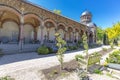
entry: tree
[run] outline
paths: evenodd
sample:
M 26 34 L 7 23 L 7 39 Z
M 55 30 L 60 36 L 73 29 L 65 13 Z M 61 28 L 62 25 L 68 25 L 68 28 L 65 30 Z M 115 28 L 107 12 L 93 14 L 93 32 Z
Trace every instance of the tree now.
M 79 65 L 79 69 L 77 69 L 78 77 L 79 75 L 80 80 L 89 80 L 89 78 L 87 74 L 88 70 L 88 57 L 89 59 L 88 50 L 89 47 L 88 46 L 88 41 L 86 33 L 84 33 L 82 37 L 83 45 L 83 46 L 85 50 L 86 55 L 84 56 L 83 56 L 79 54 L 75 56 L 75 58 Z M 84 66 L 85 64 L 85 68 Z M 81 68 L 81 69 L 80 70 L 80 68 Z
M 111 46 L 113 45 L 115 40 L 117 40 L 117 39 L 120 35 L 120 22 L 119 22 L 115 24 L 110 28 L 107 28 L 106 31 L 110 42 Z
M 64 55 L 63 55 L 67 49 L 66 49 L 65 45 L 66 47 L 66 41 L 62 39 L 59 33 L 55 33 L 55 35 L 57 42 L 56 46 L 58 47 L 57 56 L 58 60 L 60 63 L 60 70 L 63 69 L 63 64 L 64 60 L 63 62 Z
M 82 37 L 83 44 L 85 51 L 87 59 L 87 63 L 88 63 L 88 57 L 89 59 L 88 51 L 88 47 L 89 49 L 88 44 L 88 43 L 87 39 L 88 41 L 87 36 L 85 32 Z M 86 73 L 88 70 L 88 68 L 86 63 Z
M 60 15 L 61 13 L 61 11 L 59 10 L 54 9 L 53 12 Z
M 98 27 L 97 28 L 97 39 L 98 41 L 102 41 L 103 39 L 104 34 L 104 30 L 102 28 Z
M 105 33 L 103 35 L 103 43 L 104 45 L 108 45 L 109 43 L 108 35 Z

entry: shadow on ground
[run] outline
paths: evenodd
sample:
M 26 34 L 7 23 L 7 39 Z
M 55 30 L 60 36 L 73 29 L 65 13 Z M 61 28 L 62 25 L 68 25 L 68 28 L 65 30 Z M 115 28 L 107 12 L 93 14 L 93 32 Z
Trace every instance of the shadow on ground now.
M 39 55 L 35 52 L 32 52 L 28 53 L 20 53 L 9 55 L 4 55 L 0 56 L 0 65 L 2 65 L 16 62 L 28 60 L 35 59 L 49 57 L 54 56 L 57 54 L 55 53 L 54 53 L 46 55 Z M 76 50 L 74 51 L 68 51 L 64 54 L 68 54 L 79 51 L 81 50 Z

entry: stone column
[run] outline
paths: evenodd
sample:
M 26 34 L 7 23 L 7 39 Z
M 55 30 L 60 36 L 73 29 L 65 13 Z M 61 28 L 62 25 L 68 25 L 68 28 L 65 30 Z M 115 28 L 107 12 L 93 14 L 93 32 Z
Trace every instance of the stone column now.
M 81 35 L 79 31 L 78 36 L 78 41 L 82 40 L 81 39 Z
M 22 11 L 20 19 L 20 32 L 19 45 L 19 50 L 22 50 L 24 42 L 24 36 L 23 32 L 25 31 L 23 31 L 24 25 L 24 19 L 23 8 Z
M 66 42 L 66 31 L 64 31 L 64 39 Z
M 75 36 L 75 32 L 72 32 L 72 41 L 74 44 Z
M 50 28 L 47 28 L 47 41 L 49 41 L 50 37 Z
M 38 32 L 36 27 L 35 29 L 34 27 L 34 40 L 37 40 L 37 32 Z
M 44 28 L 44 24 L 43 21 L 40 27 L 41 31 L 41 44 L 45 43 L 44 42 L 44 36 L 43 32 Z

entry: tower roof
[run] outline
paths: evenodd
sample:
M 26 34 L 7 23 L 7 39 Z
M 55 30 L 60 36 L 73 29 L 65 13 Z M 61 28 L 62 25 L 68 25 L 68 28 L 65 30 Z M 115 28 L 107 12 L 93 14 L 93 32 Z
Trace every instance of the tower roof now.
M 89 27 L 96 27 L 98 26 L 94 23 L 91 22 L 86 25 Z
M 84 16 L 88 15 L 92 16 L 91 12 L 88 11 L 84 11 L 81 16 Z

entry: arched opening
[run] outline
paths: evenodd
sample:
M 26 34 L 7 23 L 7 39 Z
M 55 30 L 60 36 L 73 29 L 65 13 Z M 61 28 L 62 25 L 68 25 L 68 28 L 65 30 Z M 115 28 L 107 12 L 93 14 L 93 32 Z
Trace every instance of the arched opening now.
M 77 29 L 75 29 L 75 36 L 74 34 L 75 38 L 74 42 L 78 42 L 79 38 L 80 38 L 79 34 L 79 30 Z
M 46 21 L 44 25 L 45 25 L 45 32 L 46 30 L 45 38 L 44 39 L 49 42 L 54 42 L 55 40 L 55 35 L 54 37 L 55 31 L 55 26 L 53 22 L 51 21 Z
M 7 7 L 0 6 L 0 42 L 3 43 L 18 43 L 19 39 L 19 31 L 20 27 L 19 29 L 20 20 L 20 16 L 18 12 L 11 8 Z
M 39 33 L 39 29 L 38 29 L 40 25 L 40 22 L 39 17 L 35 16 L 37 15 L 32 14 L 28 14 L 24 16 L 24 27 L 23 31 L 24 37 L 24 42 L 27 43 L 36 43 L 40 42 L 39 38 L 40 40 L 39 36 L 40 37 L 39 35 L 41 35 L 37 33 Z
M 58 31 L 61 35 L 61 36 L 64 40 L 66 38 L 65 33 L 65 26 L 61 24 L 58 26 Z
M 73 30 L 70 26 L 68 29 L 68 39 L 71 43 L 72 42 L 73 36 Z
M 83 36 L 84 32 L 82 29 L 81 32 L 80 31 L 81 34 L 81 38 Z
M 18 42 L 19 34 L 19 28 L 18 24 L 13 21 L 7 21 L 3 23 L 0 33 L 1 41 L 3 43 L 17 43 Z
M 94 33 L 90 32 L 89 37 L 89 43 L 93 43 L 93 34 Z

